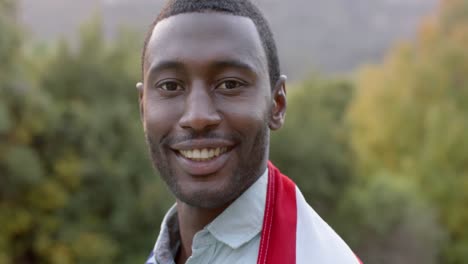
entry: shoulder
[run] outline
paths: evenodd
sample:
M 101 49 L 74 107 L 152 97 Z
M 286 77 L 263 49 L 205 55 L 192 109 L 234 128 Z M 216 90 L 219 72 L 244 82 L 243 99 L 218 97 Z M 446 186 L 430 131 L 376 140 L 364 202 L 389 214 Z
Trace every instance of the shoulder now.
M 296 256 L 297 263 L 309 263 L 312 259 L 318 263 L 330 264 L 334 263 L 351 264 L 356 264 L 361 263 L 349 247 L 337 233 L 325 222 L 305 200 L 300 190 L 296 187 L 297 214 L 296 241 L 297 241 Z

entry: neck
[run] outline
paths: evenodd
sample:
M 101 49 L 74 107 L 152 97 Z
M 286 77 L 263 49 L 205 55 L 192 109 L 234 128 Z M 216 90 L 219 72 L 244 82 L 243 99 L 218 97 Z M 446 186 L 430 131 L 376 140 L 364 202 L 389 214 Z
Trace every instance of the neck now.
M 177 255 L 177 259 L 176 263 L 181 264 L 185 263 L 187 259 L 191 256 L 192 252 L 192 244 L 195 234 L 201 230 L 212 221 L 225 210 L 226 207 L 217 208 L 213 209 L 208 209 L 196 207 L 191 206 L 178 200 L 177 201 L 177 210 L 179 225 L 179 229 L 181 241 L 181 246 L 179 251 Z

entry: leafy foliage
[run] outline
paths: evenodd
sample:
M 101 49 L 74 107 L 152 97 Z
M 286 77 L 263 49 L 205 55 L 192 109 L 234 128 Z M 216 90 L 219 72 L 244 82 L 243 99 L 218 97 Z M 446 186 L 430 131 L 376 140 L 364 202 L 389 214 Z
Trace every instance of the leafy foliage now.
M 349 149 L 347 137 L 347 128 L 342 120 L 354 87 L 348 82 L 342 81 L 326 81 L 316 77 L 290 89 L 288 93 L 288 107 L 285 127 L 273 134 L 270 153 L 273 161 L 286 174 L 292 177 L 305 194 L 306 199 L 312 203 L 313 207 L 323 214 L 332 211 L 344 190 L 349 184 L 353 174 L 352 163 L 352 157 Z
M 24 81 L 25 88 L 2 85 L 2 96 L 0 100 L 1 136 L 0 149 L 0 223 L 2 230 L 0 237 L 0 263 L 129 263 L 142 262 L 150 250 L 160 221 L 171 200 L 162 184 L 149 165 L 139 118 L 136 92 L 133 88 L 138 66 L 136 54 L 130 53 L 139 49 L 133 45 L 134 34 L 126 33 L 111 47 L 105 44 L 101 34 L 99 21 L 94 21 L 83 30 L 81 43 L 75 50 L 63 43 L 43 61 L 29 63 L 29 65 L 39 65 L 38 80 Z M 8 82 L 13 84 L 17 81 L 13 76 Z M 39 59 L 33 56 L 30 60 Z M 134 69 L 127 66 L 135 65 Z
M 288 175 L 293 178 L 313 208 L 335 228 L 351 246 L 365 263 L 413 263 L 421 261 L 425 263 L 436 263 L 444 232 L 439 225 L 434 210 L 421 196 L 413 183 L 404 181 L 387 173 L 382 173 L 373 177 L 361 177 L 355 166 L 356 158 L 351 148 L 350 133 L 350 125 L 346 119 L 349 105 L 353 99 L 355 88 L 350 82 L 337 80 L 324 80 L 316 77 L 290 89 L 288 96 L 288 107 L 285 127 L 273 135 L 270 152 L 273 161 Z
M 352 126 L 352 148 L 357 152 L 362 172 L 372 175 L 386 169 L 397 175 L 402 175 L 416 179 L 427 197 L 437 204 L 440 218 L 450 234 L 443 258 L 444 263 L 465 263 L 468 258 L 468 228 L 468 213 L 466 206 L 468 199 L 466 188 L 468 184 L 468 121 L 467 117 L 468 113 L 468 2 L 463 0 L 450 0 L 442 2 L 440 14 L 424 23 L 415 44 L 402 46 L 394 50 L 387 58 L 383 65 L 370 67 L 361 72 L 356 96 L 349 115 Z
M 438 222 L 435 208 L 426 201 L 417 190 L 416 186 L 405 178 L 382 172 L 371 177 L 365 177 L 348 189 L 339 204 L 331 223 L 348 242 L 364 263 L 379 263 L 383 264 L 398 263 L 404 264 L 419 263 L 438 263 L 438 256 L 446 234 Z

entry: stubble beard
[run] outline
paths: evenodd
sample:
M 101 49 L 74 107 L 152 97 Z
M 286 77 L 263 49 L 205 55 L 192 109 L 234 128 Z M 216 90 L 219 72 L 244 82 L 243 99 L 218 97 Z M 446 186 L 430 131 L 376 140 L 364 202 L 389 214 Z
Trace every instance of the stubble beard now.
M 161 177 L 175 197 L 179 200 L 191 206 L 201 208 L 209 209 L 222 208 L 229 204 L 237 198 L 260 177 L 263 169 L 263 165 L 268 158 L 269 134 L 268 124 L 264 124 L 255 136 L 250 154 L 243 157 L 239 157 L 239 163 L 231 178 L 227 184 L 223 189 L 208 192 L 204 190 L 188 193 L 184 192 L 181 187 L 170 164 L 168 157 L 168 150 L 163 144 L 156 142 L 147 132 L 145 135 L 150 152 L 153 165 L 159 173 Z M 166 153 L 163 152 L 166 149 Z

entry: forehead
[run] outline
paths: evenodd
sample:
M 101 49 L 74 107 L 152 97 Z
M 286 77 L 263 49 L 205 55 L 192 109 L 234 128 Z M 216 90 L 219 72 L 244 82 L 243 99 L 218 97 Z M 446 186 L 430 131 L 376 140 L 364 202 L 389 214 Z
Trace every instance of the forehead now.
M 154 28 L 146 50 L 145 67 L 145 71 L 155 65 L 162 61 L 177 61 L 187 63 L 201 64 L 219 60 L 234 60 L 241 61 L 252 66 L 260 71 L 266 71 L 267 65 L 265 52 L 262 46 L 259 34 L 252 20 L 246 17 L 236 16 L 228 14 L 216 13 L 207 12 L 209 13 L 188 13 L 172 16 L 159 22 Z

